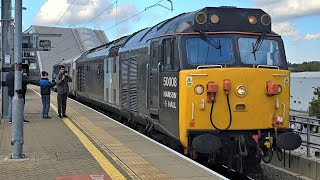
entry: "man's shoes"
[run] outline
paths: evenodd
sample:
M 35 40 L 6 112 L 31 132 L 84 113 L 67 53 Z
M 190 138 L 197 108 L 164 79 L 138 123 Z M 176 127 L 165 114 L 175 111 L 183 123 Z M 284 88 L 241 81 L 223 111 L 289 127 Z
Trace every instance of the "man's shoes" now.
M 67 118 L 68 116 L 65 114 L 62 115 L 62 116 Z
M 29 123 L 30 121 L 24 119 L 23 122 L 24 123 Z
M 44 116 L 44 119 L 51 119 L 53 117 L 48 116 Z
M 62 119 L 62 116 L 60 115 L 57 117 L 60 119 Z
M 24 119 L 23 122 L 24 123 L 29 123 L 30 121 Z M 12 120 L 8 121 L 9 124 L 13 123 L 12 122 Z

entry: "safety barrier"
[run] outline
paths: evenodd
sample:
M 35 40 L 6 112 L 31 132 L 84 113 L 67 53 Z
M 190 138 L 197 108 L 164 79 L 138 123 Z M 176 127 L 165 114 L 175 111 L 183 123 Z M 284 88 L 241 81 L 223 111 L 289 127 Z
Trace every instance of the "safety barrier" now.
M 302 145 L 307 147 L 307 157 L 311 157 L 310 152 L 310 148 L 313 148 L 319 151 L 316 153 L 319 153 L 320 147 L 320 133 L 319 135 L 320 129 L 320 119 L 313 118 L 309 117 L 297 116 L 290 115 L 289 119 L 290 125 L 290 127 L 294 129 L 294 132 L 304 135 L 306 135 L 306 141 L 303 137 Z M 311 142 L 311 137 L 315 137 L 319 138 L 319 143 L 315 142 Z M 306 132 L 304 132 L 304 128 L 306 128 Z M 316 155 L 314 155 L 319 157 L 319 154 Z

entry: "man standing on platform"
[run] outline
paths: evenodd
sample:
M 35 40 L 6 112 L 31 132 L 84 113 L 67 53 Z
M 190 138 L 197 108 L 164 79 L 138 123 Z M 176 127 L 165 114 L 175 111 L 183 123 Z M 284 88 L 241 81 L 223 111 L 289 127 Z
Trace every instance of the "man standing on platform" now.
M 69 91 L 69 89 L 68 82 L 72 82 L 72 79 L 68 76 L 68 72 L 66 71 L 65 66 L 60 66 L 58 75 L 56 76 L 55 80 L 57 87 L 57 91 L 58 95 L 57 98 L 58 104 L 58 108 L 59 118 L 66 117 L 66 110 L 67 98 Z M 61 115 L 62 113 L 62 117 Z
M 25 97 L 27 90 L 27 84 L 29 84 L 29 79 L 26 72 L 23 72 L 22 79 L 22 94 L 24 101 L 24 105 L 25 103 Z
M 6 76 L 6 84 L 8 88 L 9 104 L 9 123 L 12 123 L 12 101 L 14 94 L 14 84 L 15 74 L 14 67 L 15 69 L 15 64 L 13 64 L 12 63 L 11 68 L 9 72 Z M 25 123 L 30 122 L 24 119 L 23 122 Z

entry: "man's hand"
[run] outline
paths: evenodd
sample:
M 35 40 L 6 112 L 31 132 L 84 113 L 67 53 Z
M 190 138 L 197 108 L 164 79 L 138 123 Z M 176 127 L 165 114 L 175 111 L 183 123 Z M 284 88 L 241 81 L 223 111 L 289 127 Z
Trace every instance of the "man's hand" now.
M 65 78 L 65 75 L 63 75 L 61 79 L 62 80 L 66 79 Z

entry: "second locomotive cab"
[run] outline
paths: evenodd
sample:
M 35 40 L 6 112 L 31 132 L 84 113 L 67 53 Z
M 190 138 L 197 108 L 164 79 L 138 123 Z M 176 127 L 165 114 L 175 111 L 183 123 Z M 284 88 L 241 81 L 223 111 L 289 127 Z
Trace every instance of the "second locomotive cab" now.
M 248 173 L 251 169 L 259 166 L 261 159 L 266 162 L 271 161 L 273 151 L 290 150 L 298 148 L 301 144 L 301 138 L 289 128 L 289 96 L 290 76 L 287 65 L 283 42 L 281 36 L 271 30 L 271 17 L 261 9 L 250 9 L 230 7 L 207 7 L 196 11 L 182 14 L 159 23 L 152 27 L 141 30 L 129 36 L 125 36 L 106 44 L 88 51 L 72 62 L 71 69 L 74 73 L 71 92 L 76 98 L 107 110 L 117 119 L 130 125 L 138 130 L 146 133 L 159 141 L 179 150 L 194 159 L 205 159 L 214 164 L 223 164 L 241 173 Z

